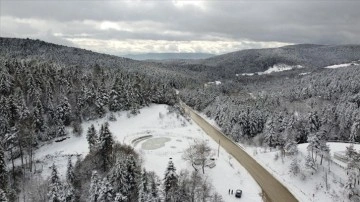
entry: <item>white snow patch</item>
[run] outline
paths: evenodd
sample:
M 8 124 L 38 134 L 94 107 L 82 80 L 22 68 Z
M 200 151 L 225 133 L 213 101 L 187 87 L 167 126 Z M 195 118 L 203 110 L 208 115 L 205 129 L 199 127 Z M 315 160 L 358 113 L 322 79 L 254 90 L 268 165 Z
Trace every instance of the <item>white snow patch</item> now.
M 312 72 L 304 72 L 302 73 L 298 74 L 301 76 L 310 74 Z
M 283 64 L 278 64 L 276 65 L 275 65 L 267 70 L 263 72 L 258 72 L 259 75 L 268 74 L 270 74 L 274 72 L 280 72 L 289 70 L 299 68 L 304 68 L 300 65 L 297 65 L 291 66 Z
M 270 74 L 276 72 L 289 71 L 287 70 L 303 68 L 303 66 L 299 65 L 291 65 L 281 64 L 277 64 L 275 65 L 274 65 L 270 68 L 263 72 L 249 73 L 243 73 L 240 75 L 245 76 L 262 75 L 266 74 Z M 236 76 L 239 76 L 239 74 L 236 74 Z
M 334 69 L 338 68 L 347 67 L 355 65 L 358 65 L 359 63 L 355 61 L 354 61 L 350 63 L 338 64 L 332 65 L 324 67 L 325 68 L 330 69 Z
M 253 76 L 255 74 L 253 73 L 243 73 L 240 75 L 245 76 Z M 237 73 L 237 75 L 238 75 L 238 74 Z

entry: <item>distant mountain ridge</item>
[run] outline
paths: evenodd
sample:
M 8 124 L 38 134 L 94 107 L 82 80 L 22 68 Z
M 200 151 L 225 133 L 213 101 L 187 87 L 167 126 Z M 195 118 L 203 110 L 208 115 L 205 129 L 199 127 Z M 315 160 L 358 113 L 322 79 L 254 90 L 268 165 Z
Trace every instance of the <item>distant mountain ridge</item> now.
M 305 44 L 301 44 L 297 45 L 293 45 L 276 48 L 243 50 L 229 53 L 201 60 L 193 61 L 194 63 L 217 68 L 222 71 L 226 71 L 234 73 L 246 73 L 263 72 L 275 65 L 281 64 L 290 65 L 300 65 L 304 67 L 323 67 L 335 64 L 345 63 L 360 59 L 360 45 L 327 45 Z
M 12 38 L 0 37 L 0 60 L 10 58 L 30 61 L 35 60 L 41 61 L 44 63 L 55 63 L 60 66 L 84 67 L 89 69 L 96 68 L 112 68 L 116 69 L 119 68 L 134 73 L 140 73 L 149 77 L 162 78 L 165 83 L 170 83 L 170 85 L 178 88 L 190 82 L 189 81 L 198 83 L 199 81 L 198 75 L 190 74 L 173 69 L 166 68 L 166 64 L 148 61 L 139 61 L 117 56 L 94 52 L 92 51 L 73 47 L 69 47 L 46 42 L 40 40 L 28 39 Z
M 214 54 L 202 53 L 145 53 L 143 54 L 133 54 L 123 55 L 122 57 L 128 58 L 136 60 L 176 60 L 183 59 L 187 60 L 198 59 L 204 59 L 209 58 L 215 56 Z

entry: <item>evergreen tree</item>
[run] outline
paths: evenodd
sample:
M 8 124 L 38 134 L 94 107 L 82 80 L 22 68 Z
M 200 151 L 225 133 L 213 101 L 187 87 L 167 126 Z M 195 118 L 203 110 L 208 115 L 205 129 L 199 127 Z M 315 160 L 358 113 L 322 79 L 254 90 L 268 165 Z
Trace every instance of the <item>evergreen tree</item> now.
M 151 195 L 150 196 L 153 202 L 154 201 L 159 201 L 159 191 L 158 186 L 156 181 L 155 176 L 153 176 L 149 179 L 151 179 L 150 191 Z
M 59 121 L 56 127 L 56 137 L 62 137 L 67 135 L 67 133 L 65 127 L 65 126 L 62 121 Z
M 114 192 L 118 194 L 119 200 L 129 195 L 129 187 L 127 183 L 126 182 L 126 173 L 124 164 L 120 161 L 118 161 L 115 165 L 110 172 L 109 177 L 110 175 L 110 181 L 113 186 L 114 190 Z
M 116 193 L 114 200 L 116 202 L 122 202 L 126 201 L 126 197 L 124 196 L 120 193 Z
M 51 168 L 52 170 L 52 172 L 50 178 L 49 188 L 48 197 L 50 202 L 59 202 L 63 200 L 62 191 L 62 186 L 60 182 L 59 175 L 58 177 L 58 172 L 56 167 L 54 163 Z
M 66 175 L 66 179 L 69 185 L 73 186 L 75 181 L 75 175 L 74 170 L 71 159 L 71 155 L 68 160 L 67 171 Z
M 76 201 L 75 196 L 75 191 L 72 185 L 68 185 L 64 187 L 64 194 L 65 202 L 74 202 Z
M 264 131 L 265 135 L 265 139 L 264 140 L 266 144 L 270 147 L 274 147 L 275 145 L 275 125 L 271 117 L 270 117 L 267 123 L 266 122 L 265 133 Z
M 312 155 L 308 154 L 305 160 L 305 164 L 306 168 L 316 171 L 317 170 L 316 165 L 314 159 L 310 156 Z
M 122 107 L 122 102 L 120 94 L 121 92 L 121 86 L 122 84 L 121 79 L 120 77 L 116 77 L 115 82 L 111 90 L 109 98 L 109 107 L 110 111 L 117 111 L 121 110 L 123 106 Z
M 107 178 L 106 176 L 102 181 L 100 185 L 99 193 L 98 202 L 113 202 L 114 200 L 114 192 L 113 188 L 111 184 Z
M 349 198 L 356 194 L 356 182 L 358 174 L 357 171 L 357 161 L 355 160 L 360 160 L 355 157 L 358 155 L 356 155 L 352 157 L 354 158 L 349 159 L 347 166 L 347 180 L 344 187 Z
M 5 159 L 5 157 L 3 149 L 1 145 L 0 146 L 0 190 L 3 189 L 1 190 L 6 190 L 7 186 L 7 180 L 8 182 L 7 173 Z
M 315 161 L 314 152 L 317 153 L 317 152 L 319 148 L 320 142 L 319 138 L 316 133 L 310 133 L 307 140 L 309 144 L 308 143 L 307 149 L 310 153 L 311 151 L 311 159 L 312 157 L 313 161 Z
M 87 141 L 89 146 L 89 151 L 91 152 L 95 151 L 98 140 L 98 138 L 96 130 L 93 124 L 88 128 L 86 139 L 87 137 Z
M 91 178 L 91 182 L 89 192 L 89 202 L 99 202 L 99 196 L 101 187 L 101 183 L 98 176 L 97 171 L 93 171 Z
M 45 121 L 43 116 L 44 112 L 44 110 L 40 100 L 37 97 L 37 100 L 36 100 L 33 112 L 34 122 L 35 133 L 40 133 L 45 132 Z
M 1 71 L 0 72 L 0 94 L 5 95 L 9 95 L 13 87 L 13 80 L 12 78 L 6 70 L 5 69 Z
M 300 171 L 300 166 L 299 166 L 297 158 L 294 158 L 291 163 L 289 168 L 289 172 L 293 175 L 296 176 Z
M 354 144 L 350 144 L 347 148 L 346 146 L 346 156 L 349 160 L 350 159 L 354 158 L 357 154 L 356 150 L 354 148 Z
M 360 131 L 360 120 L 359 120 L 360 118 L 355 118 L 354 122 L 353 123 L 350 131 L 350 135 L 349 139 L 351 142 L 355 142 L 355 141 L 359 135 Z
M 61 101 L 61 103 L 57 106 L 56 110 L 56 114 L 57 120 L 63 121 L 62 122 L 65 126 L 69 126 L 71 122 L 71 114 L 72 116 L 71 106 L 69 102 L 67 97 L 65 95 Z
M 112 162 L 112 157 L 113 147 L 114 141 L 111 133 L 109 129 L 109 124 L 106 122 L 100 131 L 99 140 L 99 151 L 103 161 L 102 167 L 104 172 L 108 170 L 111 166 Z
M 4 191 L 0 188 L 0 202 L 8 202 L 8 200 Z
M 125 182 L 128 188 L 128 196 L 127 196 L 130 201 L 137 201 L 138 199 L 139 193 L 139 182 L 141 174 L 140 168 L 137 164 L 135 157 L 132 155 L 128 155 L 125 162 L 126 169 L 125 176 Z
M 317 134 L 319 141 L 318 151 L 317 151 L 320 155 L 321 156 L 320 165 L 322 165 L 323 159 L 324 158 L 329 159 L 330 157 L 330 149 L 328 145 L 327 144 L 327 139 L 328 139 L 327 135 L 327 131 L 324 129 L 320 129 L 317 133 Z
M 171 159 L 168 164 L 168 166 L 165 173 L 164 184 L 165 190 L 165 201 L 174 201 L 176 193 L 178 186 L 178 176 L 176 172 L 176 169 Z
M 142 173 L 141 178 L 139 193 L 139 202 L 145 202 L 149 201 L 149 191 L 150 191 L 148 187 L 148 178 L 146 170 L 144 169 Z

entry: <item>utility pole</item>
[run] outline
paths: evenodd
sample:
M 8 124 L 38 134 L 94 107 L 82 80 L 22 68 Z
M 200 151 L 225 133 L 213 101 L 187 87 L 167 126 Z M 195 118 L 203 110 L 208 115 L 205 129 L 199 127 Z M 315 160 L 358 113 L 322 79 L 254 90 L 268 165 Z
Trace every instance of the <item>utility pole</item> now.
M 219 138 L 218 147 L 218 158 L 219 156 L 220 144 L 220 140 Z

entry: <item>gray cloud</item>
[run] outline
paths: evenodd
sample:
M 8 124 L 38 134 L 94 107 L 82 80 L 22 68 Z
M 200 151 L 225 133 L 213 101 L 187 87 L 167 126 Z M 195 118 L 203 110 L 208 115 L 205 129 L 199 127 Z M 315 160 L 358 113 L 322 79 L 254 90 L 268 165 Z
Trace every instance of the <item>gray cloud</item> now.
M 288 1 L 173 1 L 62 1 L 29 1 L 1 1 L 1 17 L 0 32 L 1 36 L 25 37 L 30 36 L 63 44 L 71 45 L 75 41 L 81 46 L 80 39 L 87 39 L 87 44 L 91 44 L 89 40 L 99 41 L 115 41 L 144 40 L 153 41 L 154 45 L 148 44 L 149 52 L 159 50 L 156 44 L 157 40 L 173 42 L 167 46 L 161 41 L 164 50 L 175 51 L 181 51 L 179 44 L 185 41 L 189 46 L 191 41 L 203 41 L 209 44 L 214 41 L 231 42 L 222 52 L 246 48 L 271 46 L 275 42 L 284 43 L 310 43 L 331 44 L 360 43 L 360 14 L 359 10 L 360 2 L 356 1 L 309 1 L 292 0 Z M 201 48 L 193 46 L 193 49 L 197 50 Z M 142 50 L 146 51 L 145 45 Z M 47 30 L 51 30 L 50 35 Z

